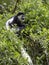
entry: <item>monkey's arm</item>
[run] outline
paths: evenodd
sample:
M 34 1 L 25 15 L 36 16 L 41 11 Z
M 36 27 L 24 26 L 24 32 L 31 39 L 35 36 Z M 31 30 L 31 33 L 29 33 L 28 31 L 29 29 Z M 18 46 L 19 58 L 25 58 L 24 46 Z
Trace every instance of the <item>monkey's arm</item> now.
M 8 30 L 12 29 L 13 18 L 9 19 L 6 23 L 6 29 Z
M 10 30 L 9 19 L 6 23 L 6 29 L 9 30 Z

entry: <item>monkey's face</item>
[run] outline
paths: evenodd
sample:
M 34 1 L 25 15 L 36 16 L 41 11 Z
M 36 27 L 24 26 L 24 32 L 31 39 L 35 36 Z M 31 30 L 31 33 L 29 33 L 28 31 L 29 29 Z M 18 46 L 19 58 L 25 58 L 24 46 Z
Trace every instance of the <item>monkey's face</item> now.
M 24 22 L 25 20 L 25 16 L 23 15 L 19 15 L 18 18 L 21 22 Z

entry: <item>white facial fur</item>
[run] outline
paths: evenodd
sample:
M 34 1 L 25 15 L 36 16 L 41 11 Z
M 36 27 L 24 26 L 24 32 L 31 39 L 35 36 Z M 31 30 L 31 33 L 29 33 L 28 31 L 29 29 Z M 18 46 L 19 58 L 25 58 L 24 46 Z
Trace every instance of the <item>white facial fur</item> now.
M 18 15 L 18 19 L 22 22 L 24 22 L 25 18 L 25 16 L 24 15 L 20 15 L 19 17 Z

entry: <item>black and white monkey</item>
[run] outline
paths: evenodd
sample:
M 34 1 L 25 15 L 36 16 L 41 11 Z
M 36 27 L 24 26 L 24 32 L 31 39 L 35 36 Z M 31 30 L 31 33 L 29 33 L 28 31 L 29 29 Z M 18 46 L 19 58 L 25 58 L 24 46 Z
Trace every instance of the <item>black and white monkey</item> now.
M 23 24 L 23 23 L 25 19 L 24 13 L 20 12 L 17 14 L 17 15 L 9 19 L 6 23 L 6 29 L 8 30 L 12 30 L 13 31 L 13 25 L 17 24 L 17 29 L 14 28 L 16 30 L 19 32 L 20 31 L 24 28 L 25 28 L 25 24 Z M 20 47 L 21 50 L 21 54 L 23 58 L 27 59 L 27 60 L 29 64 L 29 65 L 33 65 L 32 61 L 29 55 L 26 51 L 23 46 Z
M 9 19 L 6 23 L 6 29 L 9 30 L 13 31 L 14 30 L 19 31 L 23 29 L 24 27 L 25 29 L 25 24 L 23 23 L 25 19 L 25 17 L 24 13 L 20 12 L 18 14 Z M 15 25 L 17 25 L 17 27 L 15 28 L 12 27 Z

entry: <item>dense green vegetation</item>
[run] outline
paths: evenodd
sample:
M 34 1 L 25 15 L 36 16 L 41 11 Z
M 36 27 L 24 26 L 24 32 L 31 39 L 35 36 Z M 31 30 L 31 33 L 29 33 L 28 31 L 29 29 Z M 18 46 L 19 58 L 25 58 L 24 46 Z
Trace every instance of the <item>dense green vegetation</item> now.
M 28 53 L 31 57 L 34 65 L 49 65 L 49 1 L 47 0 L 3 0 L 5 1 L 0 0 L 0 65 L 28 65 L 27 61 L 21 56 L 21 51 L 20 53 L 21 49 L 20 51 L 20 46 L 23 45 Z M 24 22 L 26 25 L 25 29 L 24 29 L 20 32 L 19 36 L 15 35 L 14 32 L 7 31 L 5 25 L 6 21 L 11 17 L 18 13 L 20 11 L 21 11 L 25 13 L 26 19 L 25 17 L 25 22 Z

